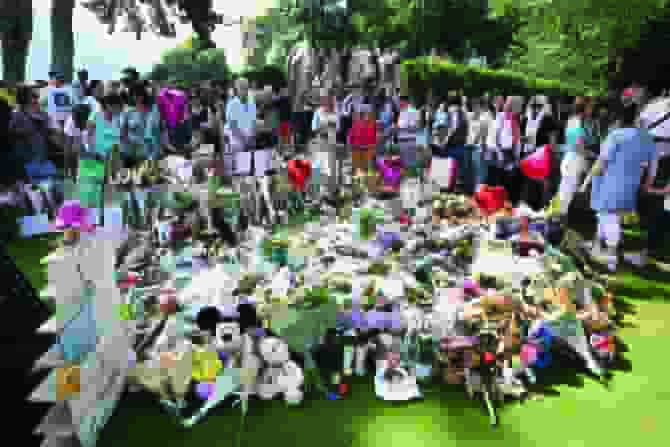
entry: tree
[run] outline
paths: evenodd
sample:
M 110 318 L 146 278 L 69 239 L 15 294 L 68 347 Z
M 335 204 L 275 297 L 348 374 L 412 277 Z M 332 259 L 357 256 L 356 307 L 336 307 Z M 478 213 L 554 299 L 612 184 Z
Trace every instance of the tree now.
M 434 48 L 447 53 L 451 59 L 463 61 L 470 57 L 474 51 L 494 62 L 500 59 L 511 45 L 515 45 L 514 34 L 520 23 L 513 16 L 491 17 L 487 6 L 480 1 L 470 0 L 387 0 L 372 3 L 359 0 L 352 0 L 352 21 L 359 37 L 364 44 L 374 47 L 403 49 L 406 56 L 413 57 L 429 54 Z
M 222 80 L 229 79 L 231 75 L 223 49 L 211 48 L 195 34 L 189 37 L 186 41 L 174 48 L 164 51 L 161 55 L 160 60 L 145 77 L 154 80 L 164 80 L 183 81 L 187 84 L 202 80 Z
M 7 2 L 0 2 L 0 17 L 2 17 L 2 23 L 0 26 L 0 39 L 2 43 L 3 75 L 2 79 L 6 81 L 16 82 L 25 81 L 28 54 L 32 36 L 33 22 L 33 11 L 32 0 L 25 0 L 17 3 Z
M 478 0 L 383 0 L 372 2 L 365 0 L 277 0 L 269 20 L 272 25 L 272 43 L 267 53 L 267 62 L 284 65 L 290 50 L 297 47 L 318 48 L 326 60 L 339 59 L 339 66 L 344 69 L 347 57 L 353 48 L 399 49 L 404 57 L 409 58 L 427 54 L 431 48 L 446 49 L 452 58 L 461 61 L 471 57 L 475 51 L 494 64 L 502 59 L 510 46 L 516 44 L 515 33 L 521 24 L 515 16 L 490 17 L 488 7 Z
M 512 64 L 515 69 L 521 69 L 537 73 L 540 77 L 573 80 L 601 88 L 605 88 L 612 74 L 610 69 L 627 49 L 638 47 L 641 35 L 648 24 L 648 18 L 661 15 L 668 0 L 643 0 L 629 3 L 612 0 L 565 0 L 561 1 L 541 0 L 494 0 L 494 10 L 499 16 L 521 15 L 527 23 L 518 33 L 518 37 L 527 44 L 528 52 L 519 51 L 513 52 Z
M 73 13 L 75 5 L 75 0 L 52 0 L 51 17 L 51 63 L 59 65 L 63 68 L 66 82 L 71 82 L 74 72 L 74 61 L 75 51 L 73 30 L 72 25 Z

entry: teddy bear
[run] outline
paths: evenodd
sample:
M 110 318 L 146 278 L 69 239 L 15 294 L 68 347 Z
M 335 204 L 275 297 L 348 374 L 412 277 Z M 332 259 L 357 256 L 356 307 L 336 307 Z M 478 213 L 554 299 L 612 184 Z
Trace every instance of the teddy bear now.
M 266 336 L 258 340 L 258 351 L 263 362 L 263 367 L 258 379 L 256 390 L 256 394 L 262 399 L 267 400 L 272 399 L 281 393 L 284 399 L 287 404 L 293 405 L 301 403 L 303 398 L 303 394 L 301 387 L 304 382 L 304 377 L 302 369 L 298 364 L 290 359 L 289 347 L 286 341 L 278 337 L 270 336 Z

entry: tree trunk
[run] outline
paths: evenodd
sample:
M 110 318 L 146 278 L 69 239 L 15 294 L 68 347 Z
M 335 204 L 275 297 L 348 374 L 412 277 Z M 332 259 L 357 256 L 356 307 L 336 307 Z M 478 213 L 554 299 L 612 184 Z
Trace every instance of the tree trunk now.
M 3 78 L 6 81 L 17 82 L 25 81 L 27 60 L 30 40 L 20 40 L 10 41 L 6 39 L 2 39 L 2 46 Z
M 73 77 L 74 69 L 74 39 L 72 27 L 72 21 L 74 6 L 74 0 L 52 0 L 51 19 L 51 36 L 52 40 L 51 63 L 60 65 L 64 72 L 66 82 L 71 82 Z
M 32 0 L 22 0 L 17 7 L 16 3 L 8 2 L 0 2 L 0 15 L 3 19 L 3 23 L 0 24 L 0 38 L 2 44 L 3 80 L 7 81 L 18 82 L 26 80 L 26 68 L 29 48 L 32 36 L 33 24 L 33 15 Z

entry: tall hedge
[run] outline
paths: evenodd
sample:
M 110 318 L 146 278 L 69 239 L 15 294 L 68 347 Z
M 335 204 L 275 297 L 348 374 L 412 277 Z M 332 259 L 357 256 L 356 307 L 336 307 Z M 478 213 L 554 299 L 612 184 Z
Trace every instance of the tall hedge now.
M 605 93 L 585 86 L 572 85 L 553 80 L 530 78 L 523 74 L 505 70 L 493 70 L 476 66 L 464 65 L 451 63 L 437 58 L 423 57 L 404 61 L 402 65 L 402 80 L 405 92 L 412 96 L 416 95 L 421 96 L 430 90 L 438 97 L 446 96 L 448 92 L 457 91 L 470 96 L 486 94 L 495 94 L 529 96 L 533 95 L 564 96 L 589 95 L 598 96 Z
M 260 88 L 267 86 L 275 86 L 280 87 L 287 81 L 285 72 L 279 67 L 272 65 L 267 65 L 260 67 L 246 67 L 232 77 L 235 79 L 243 78 L 252 83 L 257 83 Z

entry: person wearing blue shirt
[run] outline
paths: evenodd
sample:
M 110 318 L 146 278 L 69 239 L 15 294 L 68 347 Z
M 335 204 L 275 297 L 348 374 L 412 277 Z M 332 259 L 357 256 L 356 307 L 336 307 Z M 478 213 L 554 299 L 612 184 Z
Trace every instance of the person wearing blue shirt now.
M 243 79 L 239 79 L 236 83 L 235 94 L 227 103 L 225 109 L 225 120 L 224 133 L 227 140 L 226 145 L 229 147 L 224 147 L 224 154 L 234 154 L 240 152 L 253 150 L 255 147 L 256 125 L 256 119 L 257 113 L 255 101 L 249 94 L 249 84 L 247 80 Z M 224 171 L 231 176 L 234 170 L 235 158 L 231 159 L 232 163 L 226 161 L 224 156 Z
M 643 163 L 649 163 L 649 171 L 645 185 L 648 190 L 655 180 L 658 161 L 653 137 L 648 130 L 636 128 L 635 124 L 637 113 L 636 105 L 624 102 L 622 127 L 611 131 L 601 149 L 599 158 L 592 170 L 591 208 L 598 213 L 598 222 L 595 255 L 599 255 L 598 244 L 604 240 L 608 250 L 606 254 L 609 270 L 616 271 L 618 257 L 617 250 L 621 240 L 621 214 L 637 210 L 638 192 L 641 185 L 642 167 Z
M 103 109 L 102 113 L 97 113 L 95 118 L 96 128 L 95 136 L 96 140 L 95 147 L 90 155 L 97 159 L 106 159 L 110 156 L 115 145 L 120 145 L 121 113 L 123 106 L 120 96 L 118 94 L 105 96 L 100 103 Z
M 254 100 L 249 94 L 249 86 L 248 81 L 241 79 L 236 83 L 236 94 L 227 102 L 225 110 L 225 129 L 229 131 L 231 148 L 233 152 L 249 148 L 255 135 L 256 121 L 256 106 Z

